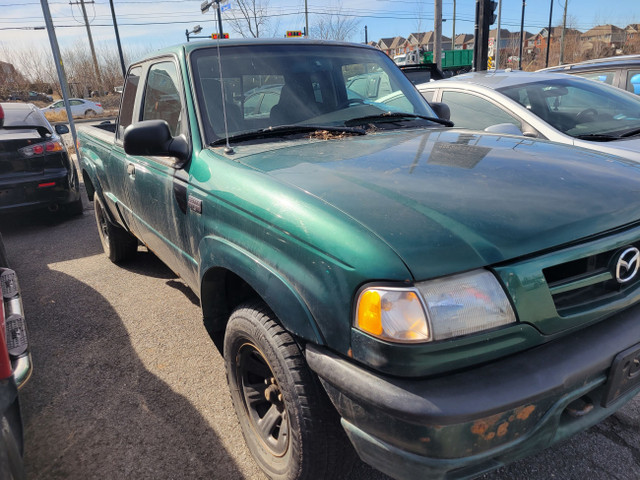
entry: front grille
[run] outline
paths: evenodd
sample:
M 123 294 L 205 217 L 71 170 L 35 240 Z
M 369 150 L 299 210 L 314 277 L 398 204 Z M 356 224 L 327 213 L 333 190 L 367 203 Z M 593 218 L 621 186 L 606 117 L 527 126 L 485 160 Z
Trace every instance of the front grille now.
M 621 254 L 628 248 L 634 246 L 640 249 L 640 242 L 636 245 L 630 245 L 617 249 L 604 252 L 547 268 L 543 270 L 544 275 L 549 288 L 557 311 L 560 316 L 567 316 L 612 300 L 623 297 L 628 291 L 637 287 L 640 280 L 640 272 L 630 281 L 626 283 L 621 283 L 616 280 L 616 265 Z

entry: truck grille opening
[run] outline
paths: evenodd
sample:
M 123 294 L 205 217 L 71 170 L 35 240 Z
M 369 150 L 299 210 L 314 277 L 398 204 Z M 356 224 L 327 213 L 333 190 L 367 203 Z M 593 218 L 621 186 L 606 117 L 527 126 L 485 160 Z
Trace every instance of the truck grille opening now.
M 632 280 L 626 283 L 619 283 L 616 279 L 616 265 L 621 254 L 628 248 L 632 246 L 640 249 L 640 243 L 633 245 L 627 246 L 550 267 L 542 270 L 548 285 L 557 311 L 560 316 L 567 316 L 622 297 L 638 286 L 640 279 L 640 270 Z

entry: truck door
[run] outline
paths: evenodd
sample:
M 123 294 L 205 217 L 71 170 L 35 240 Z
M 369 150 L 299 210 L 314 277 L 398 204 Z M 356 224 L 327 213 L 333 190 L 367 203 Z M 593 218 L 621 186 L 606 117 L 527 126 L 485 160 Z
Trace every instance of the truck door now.
M 126 155 L 127 166 L 128 195 L 140 238 L 159 258 L 191 284 L 197 271 L 189 241 L 190 235 L 187 219 L 187 184 L 189 163 L 185 166 L 178 166 L 176 158 L 145 156 L 132 156 Z M 149 66 L 141 104 L 140 121 L 161 119 L 167 122 L 173 136 L 183 135 L 189 138 L 189 131 L 183 90 L 177 62 L 172 58 L 158 60 Z
M 130 68 L 125 84 L 122 97 L 119 117 L 115 135 L 115 141 L 110 153 L 105 159 L 103 166 L 105 178 L 100 180 L 104 196 L 105 205 L 115 218 L 121 218 L 130 230 L 136 232 L 135 222 L 131 213 L 128 195 L 127 163 L 122 141 L 124 129 L 133 122 L 134 107 L 137 103 L 136 98 L 140 96 L 141 88 L 139 84 L 142 71 L 141 65 Z

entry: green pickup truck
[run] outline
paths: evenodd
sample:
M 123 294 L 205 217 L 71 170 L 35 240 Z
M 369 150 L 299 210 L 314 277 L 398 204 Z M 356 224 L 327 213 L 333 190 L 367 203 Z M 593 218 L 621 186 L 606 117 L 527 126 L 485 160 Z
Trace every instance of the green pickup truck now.
M 369 46 L 304 40 L 229 40 L 186 44 L 161 51 L 129 67 L 117 123 L 80 128 L 78 143 L 85 186 L 94 203 L 99 235 L 107 255 L 116 263 L 130 261 L 143 243 L 184 280 L 200 298 L 205 326 L 212 336 L 223 335 L 228 384 L 244 437 L 255 459 L 269 477 L 278 479 L 335 478 L 346 476 L 356 456 L 394 478 L 470 478 L 547 447 L 608 417 L 640 391 L 640 166 L 618 158 L 540 140 L 450 128 L 385 54 Z M 372 86 L 365 97 L 347 88 L 350 79 L 370 75 Z M 377 81 L 389 86 L 391 93 L 374 88 Z

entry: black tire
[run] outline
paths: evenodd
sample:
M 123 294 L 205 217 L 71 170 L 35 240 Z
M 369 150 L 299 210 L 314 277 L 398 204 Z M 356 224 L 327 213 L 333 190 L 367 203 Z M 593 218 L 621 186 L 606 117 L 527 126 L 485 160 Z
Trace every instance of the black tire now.
M 0 234 L 0 268 L 9 268 L 8 260 L 1 232 Z
M 89 117 L 93 117 L 97 115 L 97 114 L 93 109 L 89 109 L 85 111 L 84 116 Z
M 232 313 L 225 332 L 224 351 L 227 377 L 233 402 L 245 440 L 256 462 L 270 478 L 281 480 L 320 479 L 336 479 L 346 477 L 354 464 L 355 453 L 340 425 L 338 416 L 317 378 L 308 367 L 300 349 L 290 334 L 280 326 L 272 312 L 262 303 L 257 301 L 240 306 Z
M 81 197 L 74 201 L 69 203 L 65 205 L 65 212 L 70 216 L 79 216 L 83 214 L 83 203 Z
M 96 191 L 94 194 L 94 211 L 100 239 L 105 253 L 113 263 L 120 263 L 133 258 L 137 252 L 138 242 L 136 238 L 123 229 L 110 222 L 104 207 Z
M 0 418 L 0 478 L 8 480 L 22 480 L 26 479 L 20 443 L 21 433 L 19 433 L 20 437 L 16 437 L 16 432 L 12 429 L 11 424 L 3 414 Z

